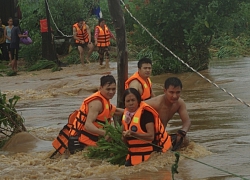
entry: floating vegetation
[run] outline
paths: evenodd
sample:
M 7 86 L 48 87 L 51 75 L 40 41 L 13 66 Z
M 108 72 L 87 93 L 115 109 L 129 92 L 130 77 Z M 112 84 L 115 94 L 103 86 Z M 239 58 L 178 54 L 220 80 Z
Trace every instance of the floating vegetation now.
M 45 69 L 55 68 L 57 65 L 54 61 L 44 60 L 39 60 L 37 63 L 27 69 L 27 71 L 36 71 L 40 70 Z
M 96 147 L 89 147 L 86 156 L 90 158 L 92 158 L 104 160 L 111 163 L 112 164 L 124 165 L 128 151 L 128 149 L 126 145 L 122 140 L 122 128 L 118 123 L 114 126 L 107 123 L 104 126 L 105 131 L 106 129 L 106 134 L 109 136 L 110 140 L 105 140 L 104 136 L 98 140 L 97 145 Z
M 24 123 L 24 119 L 18 114 L 15 108 L 15 106 L 20 97 L 16 95 L 8 100 L 7 101 L 6 94 L 2 94 L 0 90 L 0 138 L 1 136 L 0 143 L 0 147 L 2 147 L 7 140 L 14 134 L 19 132 L 26 131 L 26 129 L 23 123 Z

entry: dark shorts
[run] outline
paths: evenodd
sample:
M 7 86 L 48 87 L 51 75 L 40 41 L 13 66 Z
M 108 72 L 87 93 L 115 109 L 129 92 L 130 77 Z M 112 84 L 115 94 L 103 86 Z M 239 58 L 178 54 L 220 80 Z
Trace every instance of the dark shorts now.
M 10 43 L 6 43 L 7 51 L 11 52 Z
M 16 48 L 11 48 L 11 55 L 12 61 L 13 59 L 18 60 L 18 56 L 19 48 L 15 49 Z
M 86 48 L 88 44 L 88 42 L 83 43 L 85 44 L 79 43 L 75 43 L 75 46 L 78 47 L 79 46 L 83 48 Z
M 98 47 L 98 53 L 102 55 L 104 55 L 105 52 L 108 57 L 109 55 L 109 50 L 110 50 L 109 46 L 105 47 Z

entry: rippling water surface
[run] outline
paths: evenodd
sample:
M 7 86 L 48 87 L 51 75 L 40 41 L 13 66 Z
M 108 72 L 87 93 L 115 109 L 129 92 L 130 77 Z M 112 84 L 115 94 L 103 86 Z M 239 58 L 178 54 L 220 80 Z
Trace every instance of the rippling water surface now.
M 135 180 L 171 180 L 171 167 L 175 159 L 174 154 L 168 153 L 162 155 L 154 154 L 149 161 L 134 167 L 115 166 L 102 161 L 86 159 L 81 153 L 71 156 L 67 159 L 62 156 L 52 160 L 48 158 L 53 151 L 51 142 L 66 123 L 68 115 L 80 106 L 83 99 L 95 91 L 99 85 L 99 79 L 102 75 L 110 73 L 117 77 L 116 64 L 112 62 L 111 69 L 104 69 L 95 64 L 88 65 L 85 69 L 79 66 L 66 68 L 62 71 L 53 73 L 47 70 L 34 73 L 23 73 L 15 77 L 0 77 L 1 90 L 9 96 L 16 94 L 22 97 L 17 106 L 18 110 L 26 120 L 25 125 L 30 133 L 21 133 L 14 137 L 0 154 L 0 179 L 91 179 L 106 180 L 110 179 Z M 190 145 L 185 149 L 181 150 L 181 154 L 190 158 L 181 157 L 179 164 L 179 173 L 175 175 L 175 179 L 186 180 L 231 180 L 242 179 L 225 172 L 243 176 L 246 179 L 250 179 L 250 120 L 250 109 L 246 106 L 194 73 L 176 74 L 183 82 L 182 97 L 186 102 L 189 114 L 192 121 L 192 126 L 188 134 L 191 141 Z M 250 90 L 250 58 L 227 60 L 212 60 L 209 69 L 200 73 L 245 102 L 250 104 L 249 88 Z M 174 74 L 166 74 L 152 77 L 153 87 L 156 94 L 161 94 L 164 80 Z M 177 114 L 167 128 L 169 132 L 174 132 L 182 125 Z M 136 71 L 136 62 L 129 62 L 129 75 Z M 111 102 L 116 104 L 116 96 Z M 222 169 L 225 173 L 210 166 Z M 200 161 L 196 163 L 193 159 Z

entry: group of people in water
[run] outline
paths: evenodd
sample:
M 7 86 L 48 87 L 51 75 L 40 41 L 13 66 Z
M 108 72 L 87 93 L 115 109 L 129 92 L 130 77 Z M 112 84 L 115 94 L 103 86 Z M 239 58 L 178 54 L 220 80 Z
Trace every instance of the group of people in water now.
M 129 78 L 125 83 L 125 90 L 123 100 L 125 109 L 116 107 L 110 103 L 116 92 L 116 79 L 111 75 L 106 75 L 101 77 L 99 90 L 84 100 L 79 110 L 76 111 L 70 115 L 68 124 L 60 132 L 58 137 L 52 143 L 58 153 L 64 153 L 67 148 L 71 154 L 83 149 L 88 146 L 96 146 L 99 137 L 103 137 L 108 138 L 102 125 L 107 121 L 110 123 L 113 115 L 122 115 L 122 138 L 128 146 L 128 152 L 125 165 L 130 166 L 136 165 L 148 159 L 153 151 L 164 152 L 168 150 L 178 150 L 187 139 L 186 135 L 190 128 L 191 124 L 185 103 L 180 97 L 182 89 L 182 82 L 176 77 L 171 77 L 166 79 L 164 86 L 164 94 L 155 96 L 153 92 L 150 77 L 152 69 L 152 61 L 148 58 L 143 58 L 138 61 L 138 71 Z M 174 134 L 169 135 L 166 131 L 167 124 L 176 112 L 179 114 L 182 121 L 182 127 Z

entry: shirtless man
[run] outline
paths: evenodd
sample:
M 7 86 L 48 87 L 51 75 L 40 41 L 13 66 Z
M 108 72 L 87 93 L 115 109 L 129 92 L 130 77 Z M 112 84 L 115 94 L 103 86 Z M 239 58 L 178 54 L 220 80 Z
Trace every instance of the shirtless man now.
M 171 118 L 172 118 L 175 113 L 178 113 L 182 122 L 182 129 L 178 130 L 176 134 L 171 137 L 173 146 L 173 150 L 174 150 L 178 149 L 181 145 L 184 139 L 188 141 L 185 137 L 187 132 L 189 131 L 191 124 L 184 100 L 180 98 L 180 96 L 182 88 L 182 85 L 181 80 L 175 77 L 171 77 L 167 79 L 166 79 L 164 87 L 164 94 L 162 95 L 157 96 L 146 101 L 145 102 L 154 108 L 159 114 L 161 120 L 165 128 L 166 128 L 167 124 Z

